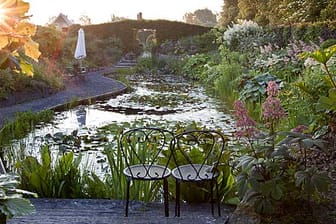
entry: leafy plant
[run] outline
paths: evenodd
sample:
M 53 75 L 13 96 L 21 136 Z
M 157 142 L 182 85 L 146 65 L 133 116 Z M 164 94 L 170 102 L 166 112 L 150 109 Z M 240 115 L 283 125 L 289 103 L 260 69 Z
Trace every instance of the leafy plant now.
M 31 131 L 37 124 L 50 121 L 53 117 L 54 113 L 50 110 L 46 110 L 38 113 L 29 112 L 29 111 L 25 112 L 17 113 L 15 118 L 13 121 L 6 123 L 2 129 L 0 131 L 0 145 L 4 145 L 9 143 L 11 141 L 10 140 L 23 138 L 23 137 Z
M 312 52 L 306 52 L 301 55 L 304 58 L 308 58 L 308 57 L 313 59 L 317 62 L 321 64 L 325 72 L 329 78 L 333 88 L 336 88 L 336 84 L 334 78 L 329 69 L 328 63 L 335 54 L 336 52 L 336 45 L 332 45 L 332 46 L 325 48 L 321 48 Z
M 317 104 L 317 110 L 321 111 L 332 112 L 336 112 L 336 90 L 335 88 L 333 89 L 329 89 L 329 95 L 327 96 L 321 96 L 318 101 Z
M 23 198 L 23 194 L 24 195 L 36 196 L 36 194 L 16 188 L 20 184 L 18 176 L 11 174 L 1 174 L 0 177 L 0 214 L 5 215 L 7 219 L 9 219 L 15 216 L 29 215 L 35 211 L 35 209 L 28 199 Z M 0 221 L 6 221 L 5 219 Z
M 307 128 L 301 128 L 292 132 L 280 133 L 277 130 L 277 126 L 281 120 L 285 115 L 277 99 L 278 91 L 276 84 L 273 80 L 268 85 L 267 89 L 268 97 L 262 106 L 263 110 L 263 117 L 268 132 L 263 132 L 256 128 L 256 124 L 249 116 L 246 109 L 240 101 L 235 104 L 235 115 L 237 119 L 236 129 L 236 135 L 240 140 L 238 146 L 241 150 L 241 155 L 237 160 L 237 179 L 238 194 L 243 202 L 253 206 L 256 211 L 260 213 L 272 214 L 282 211 L 278 210 L 286 203 L 293 200 L 306 200 L 310 203 L 311 199 L 320 200 L 322 193 L 328 190 L 329 180 L 327 174 L 309 166 L 307 162 L 307 154 L 312 152 L 313 149 L 324 149 L 323 140 L 315 139 L 310 135 L 302 133 Z M 287 136 L 279 141 L 281 134 Z
M 19 1 L 12 2 L 5 5 L 4 16 L 3 22 L 0 25 L 2 32 L 0 36 L 0 68 L 4 69 L 8 68 L 14 71 L 19 71 L 32 77 L 33 73 L 33 69 L 30 60 L 32 59 L 37 61 L 40 55 L 38 48 L 38 44 L 34 42 L 31 38 L 36 32 L 36 26 L 25 21 L 26 15 L 29 9 L 29 3 L 22 0 L 17 0 Z
M 234 51 L 245 52 L 252 51 L 256 47 L 264 45 L 267 41 L 268 43 L 270 38 L 268 35 L 263 29 L 263 28 L 256 23 L 250 20 L 238 20 L 238 22 L 229 26 L 227 30 L 224 32 L 223 37 L 224 42 L 230 49 Z
M 245 79 L 242 79 L 239 86 L 240 94 L 239 99 L 245 101 L 253 102 L 255 103 L 260 102 L 265 98 L 267 85 L 270 81 L 276 81 L 277 83 L 281 83 L 281 80 L 277 79 L 277 77 L 273 75 L 268 73 L 264 73 L 256 76 L 250 77 L 245 77 Z
M 198 54 L 185 58 L 186 62 L 184 65 L 182 70 L 183 74 L 186 74 L 186 76 L 194 80 L 205 80 L 206 76 L 205 70 L 206 71 L 208 67 L 207 64 L 210 58 L 210 56 L 206 54 Z
M 75 158 L 73 152 L 69 152 L 60 157 L 52 158 L 50 150 L 48 146 L 43 146 L 41 149 L 41 163 L 35 157 L 29 156 L 22 161 L 19 161 L 16 165 L 16 167 L 19 172 L 23 182 L 21 184 L 22 188 L 36 192 L 40 197 L 59 198 L 75 198 L 83 196 L 81 177 L 79 166 L 82 157 L 80 155 Z

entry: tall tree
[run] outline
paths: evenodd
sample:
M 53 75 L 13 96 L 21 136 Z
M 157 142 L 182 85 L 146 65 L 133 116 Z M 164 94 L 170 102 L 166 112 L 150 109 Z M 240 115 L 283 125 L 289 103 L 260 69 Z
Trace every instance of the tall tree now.
M 336 15 L 335 11 L 336 7 L 336 0 L 329 0 L 325 8 L 321 10 L 321 17 L 320 15 L 321 20 L 336 20 Z
M 330 20 L 336 19 L 335 9 L 336 7 L 336 0 L 224 0 L 223 10 L 221 13 L 220 25 L 227 25 L 238 19 L 243 19 L 252 20 L 262 25 L 266 25 L 270 24 L 273 25 L 293 23 L 304 22 L 312 22 Z
M 194 24 L 203 26 L 212 27 L 216 25 L 217 23 L 217 16 L 210 10 L 206 8 L 204 9 L 199 9 L 194 12 L 195 13 L 190 13 L 190 12 L 185 14 L 184 17 L 183 17 L 186 23 Z
M 254 20 L 257 13 L 258 12 L 258 8 L 259 4 L 258 0 L 238 0 L 239 16 L 240 19 L 253 20 Z
M 89 16 L 85 15 L 81 15 L 79 19 L 79 23 L 82 25 L 91 25 L 91 18 Z
M 235 21 L 239 13 L 238 2 L 238 0 L 224 0 L 224 5 L 223 3 L 222 11 L 220 14 L 220 25 L 225 26 L 226 26 Z

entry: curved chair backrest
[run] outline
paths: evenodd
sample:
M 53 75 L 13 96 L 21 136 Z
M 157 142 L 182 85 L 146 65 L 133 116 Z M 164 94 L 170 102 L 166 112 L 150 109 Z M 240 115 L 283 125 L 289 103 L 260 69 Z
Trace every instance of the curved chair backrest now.
M 148 127 L 142 127 L 128 130 L 120 135 L 120 148 L 122 152 L 123 156 L 125 160 L 126 167 L 130 167 L 136 165 L 138 165 L 141 170 L 146 172 L 141 174 L 146 177 L 142 179 L 151 179 L 164 178 L 157 175 L 164 175 L 165 172 L 158 174 L 152 169 L 153 165 L 159 165 L 164 166 L 166 170 L 172 155 L 171 150 L 171 145 L 173 137 L 174 136 L 172 132 L 160 128 Z M 138 173 L 133 173 L 132 170 L 134 169 L 129 169 L 132 178 L 140 178 Z
M 215 178 L 219 175 L 217 171 L 217 166 L 221 163 L 221 159 L 224 151 L 226 142 L 224 136 L 219 132 L 215 130 L 191 130 L 175 135 L 174 149 L 173 156 L 177 167 L 176 168 L 177 172 L 174 174 L 183 181 L 195 181 L 210 180 Z

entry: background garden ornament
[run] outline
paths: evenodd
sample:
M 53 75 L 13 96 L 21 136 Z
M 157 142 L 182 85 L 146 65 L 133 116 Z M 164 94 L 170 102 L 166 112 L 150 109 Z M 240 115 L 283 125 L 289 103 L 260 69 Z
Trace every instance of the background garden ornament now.
M 79 62 L 79 70 L 81 73 L 82 65 L 82 60 L 87 57 L 86 53 L 85 42 L 85 36 L 84 31 L 81 27 L 78 31 L 78 37 L 75 51 L 74 56 Z

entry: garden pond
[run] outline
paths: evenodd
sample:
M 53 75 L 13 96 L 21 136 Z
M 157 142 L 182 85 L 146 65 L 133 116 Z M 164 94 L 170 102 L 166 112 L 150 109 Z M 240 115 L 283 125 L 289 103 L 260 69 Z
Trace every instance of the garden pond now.
M 18 140 L 11 144 L 7 150 L 11 153 L 13 158 L 19 159 L 23 154 L 39 157 L 39 152 L 42 145 L 49 145 L 53 155 L 57 155 L 61 152 L 72 151 L 76 153 L 82 153 L 83 159 L 82 159 L 85 169 L 92 170 L 98 174 L 105 173 L 107 169 L 106 157 L 103 152 L 105 146 L 109 144 L 116 144 L 115 137 L 118 131 L 132 127 L 151 126 L 162 127 L 173 131 L 180 127 L 194 126 L 208 128 L 213 128 L 221 130 L 226 135 L 231 136 L 233 131 L 233 120 L 227 106 L 221 101 L 207 92 L 202 86 L 186 80 L 182 76 L 162 75 L 142 76 L 144 75 L 135 75 L 128 78 L 132 91 L 104 101 L 98 101 L 89 105 L 80 105 L 71 109 L 60 112 L 56 112 L 52 121 L 45 124 L 39 124 L 26 138 Z

